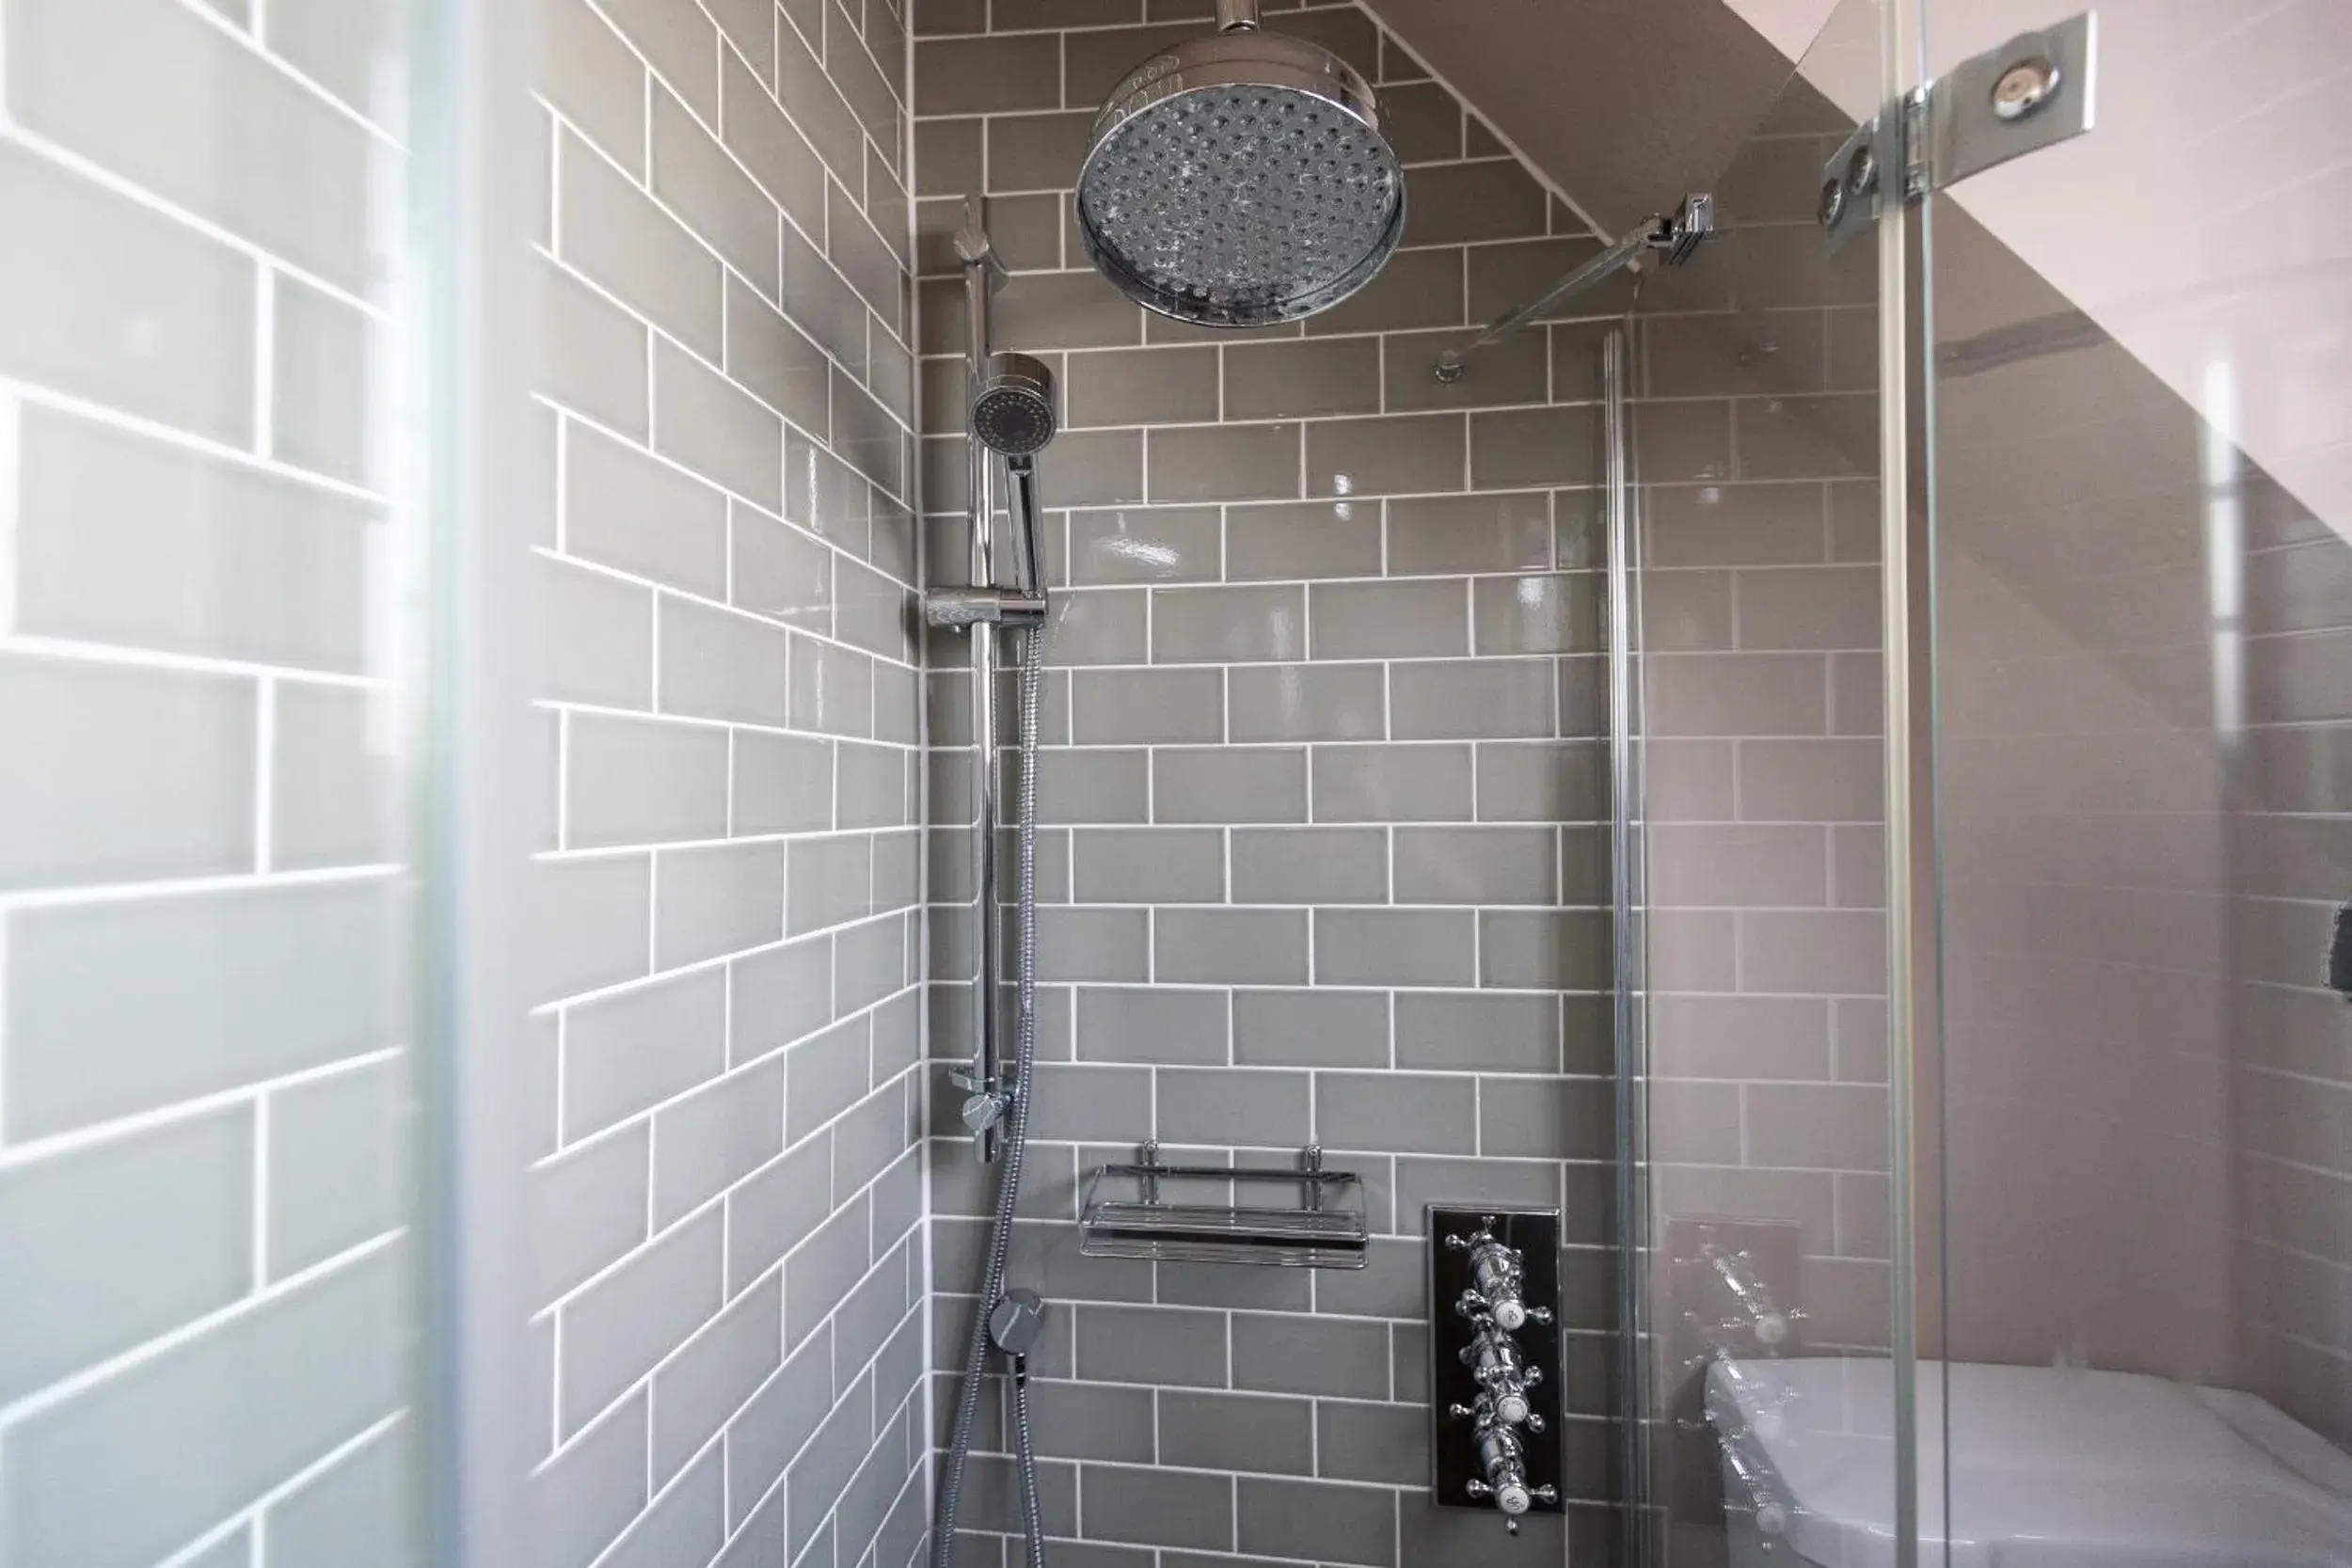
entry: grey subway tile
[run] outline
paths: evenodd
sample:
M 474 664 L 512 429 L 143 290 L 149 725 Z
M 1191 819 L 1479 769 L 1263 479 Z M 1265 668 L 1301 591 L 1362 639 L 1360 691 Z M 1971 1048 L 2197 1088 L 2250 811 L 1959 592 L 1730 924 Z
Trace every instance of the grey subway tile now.
M 766 1274 L 831 1215 L 831 1140 L 823 1135 L 808 1140 L 751 1178 L 733 1193 L 726 1210 L 729 1291 L 738 1292 Z
M 653 443 L 657 451 L 720 485 L 774 513 L 784 508 L 784 427 L 778 416 L 724 377 L 662 340 L 655 344 L 654 377 L 659 420 Z
M 644 986 L 570 1008 L 564 1022 L 565 1083 L 563 1130 L 567 1140 L 580 1138 L 647 1109 L 719 1073 L 725 1060 L 724 975 L 708 969 Z
M 1218 418 L 1218 369 L 1216 349 L 1202 347 L 1135 349 L 1071 354 L 1068 360 L 1069 381 L 1066 395 L 1070 420 L 1074 426 L 1150 424 L 1214 420 Z M 1061 216 L 1057 202 L 1052 216 L 1057 238 Z
M 1157 588 L 1151 591 L 1151 653 L 1154 663 L 1216 663 L 1295 659 L 1305 657 L 1307 641 L 1307 595 L 1297 586 Z
M 724 837 L 728 761 L 726 732 L 710 726 L 576 713 L 568 721 L 568 843 L 577 847 Z
M 1215 743 L 1224 739 L 1224 682 L 1220 670 L 1077 671 L 1071 677 L 1073 736 L 1083 745 Z
M 1313 820 L 1320 823 L 1379 823 L 1418 820 L 1467 820 L 1471 814 L 1472 755 L 1468 746 L 1419 745 L 1328 745 L 1311 749 L 1311 801 Z
M 0 1180 L 0 1243 L 24 1279 L 40 1279 L 41 1288 L 9 1292 L 0 1303 L 0 1398 L 15 1399 L 237 1300 L 251 1287 L 255 1118 L 249 1108 L 240 1106 L 18 1166 Z
M 733 1072 L 657 1113 L 654 1118 L 652 1216 L 657 1227 L 668 1224 L 731 1187 L 781 1152 L 784 1138 L 785 1063 L 771 1059 Z
M 1476 1081 L 1461 1075 L 1331 1071 L 1315 1075 L 1317 1136 L 1339 1147 L 1384 1149 L 1404 1153 L 1479 1153 Z
M 272 455 L 290 465 L 354 484 L 380 489 L 387 485 L 387 462 L 372 424 L 368 391 L 382 377 L 389 352 L 388 333 L 359 309 L 279 274 L 274 280 Z
M 1609 1160 L 1614 1144 L 1614 1102 L 1610 1081 L 1593 1079 L 1515 1078 L 1507 1081 L 1485 1080 L 1479 1101 L 1480 1153 L 1491 1156 L 1589 1160 Z
M 1387 564 L 1392 576 L 1542 570 L 1552 563 L 1552 518 L 1550 496 L 1544 490 L 1392 499 L 1386 508 Z
M 681 599 L 664 597 L 659 606 L 660 702 L 664 713 L 775 725 L 785 721 L 787 701 L 787 632 L 760 619 Z
M 591 859 L 532 862 L 529 873 L 531 1001 L 542 1003 L 636 977 L 648 972 L 651 922 L 650 856 L 640 854 Z
M 1310 1074 L 1250 1069 L 1160 1068 L 1156 1073 L 1154 1133 L 1164 1143 L 1208 1147 L 1303 1148 L 1311 1139 Z
M 1480 986 L 1519 989 L 1606 990 L 1611 978 L 1610 918 L 1604 911 L 1486 911 L 1480 914 Z
M 1379 739 L 1386 732 L 1387 673 L 1380 664 L 1260 664 L 1231 669 L 1226 674 L 1232 739 L 1236 742 Z
M 1376 501 L 1344 499 L 1230 507 L 1227 512 L 1227 575 L 1230 579 L 1322 579 L 1339 577 L 1378 577 L 1382 568 L 1381 507 Z
M 646 1241 L 650 1183 L 650 1125 L 640 1122 L 535 1165 L 528 1174 L 528 1205 L 531 1307 L 542 1308 L 625 1256 Z
M 1080 903 L 1139 904 L 1224 903 L 1225 899 L 1225 849 L 1223 833 L 1212 829 L 1108 828 L 1079 830 L 1073 834 L 1073 897 Z
M 1556 996 L 1419 991 L 1399 994 L 1395 1005 L 1396 1065 L 1400 1067 L 1549 1073 L 1562 1069 L 1562 1008 Z
M 704 243 L 628 176 L 575 137 L 561 135 L 557 150 L 558 256 L 579 273 L 706 357 L 716 360 L 722 353 L 723 264 Z M 638 157 L 642 144 L 622 156 Z
M 727 515 L 723 494 L 678 468 L 583 424 L 571 422 L 564 429 L 564 544 L 567 553 L 709 597 L 723 595 L 727 578 Z
M 1315 914 L 1315 974 L 1318 983 L 1401 986 L 1459 986 L 1473 983 L 1474 915 L 1468 911 L 1326 909 Z
M 1466 488 L 1465 433 L 1463 417 L 1455 413 L 1315 421 L 1308 425 L 1306 459 L 1307 494 L 1320 496 L 1363 496 L 1459 491 Z
M 1163 823 L 1273 823 L 1304 821 L 1307 816 L 1307 752 L 1303 748 L 1168 748 L 1153 752 L 1153 820 Z
M 163 1349 L 80 1395 L 18 1421 L 10 1434 L 5 1513 L 10 1560 L 58 1565 L 157 1561 L 369 1426 L 397 1413 L 406 1401 L 402 1253 L 381 1249 Z M 137 1488 L 138 1507 L 120 1507 L 117 1493 L 86 1483 L 97 1474 Z M 214 1456 L 203 1465 L 185 1463 L 191 1443 Z
M 767 297 L 778 297 L 781 284 L 780 212 L 746 171 L 727 155 L 711 131 L 689 114 L 669 91 L 652 93 L 650 185 L 655 195 L 685 219 L 697 234 Z
M 11 119 L 151 193 L 355 294 L 380 291 L 386 237 L 376 232 L 369 195 L 382 180 L 399 178 L 392 150 L 229 30 L 207 23 L 197 12 L 153 0 L 100 0 L 87 4 L 38 6 L 11 17 L 9 76 Z M 237 152 L 250 149 L 278 149 L 264 179 Z M 80 80 L 72 62 L 110 56 L 108 71 Z
M 1088 1539 L 1224 1550 L 1232 1545 L 1232 1476 L 1149 1468 L 1089 1465 L 1083 1466 L 1081 1528 Z
M 1046 909 L 1039 911 L 1040 978 L 1049 982 L 1139 982 L 1151 977 L 1150 911 L 1142 909 Z
M 1448 657 L 1470 653 L 1470 597 L 1460 580 L 1419 579 L 1356 583 L 1317 583 L 1311 591 L 1313 657 L 1319 659 Z
M 1300 496 L 1300 426 L 1295 422 L 1155 428 L 1148 434 L 1151 500 L 1156 502 L 1253 501 Z M 1319 426 L 1309 425 L 1310 439 Z
M 366 668 L 364 607 L 371 548 L 385 524 L 376 507 L 254 467 L 29 404 L 19 408 L 14 617 L 19 631 L 346 673 Z M 268 562 L 268 572 L 244 568 L 246 562 Z M 285 581 L 303 584 L 301 593 L 283 592 Z
M 1157 1432 L 1159 1463 L 1184 1468 L 1305 1475 L 1313 1469 L 1313 1405 L 1310 1401 L 1261 1396 L 1162 1389 L 1158 1395 Z
M 644 325 L 559 265 L 542 264 L 536 280 L 543 316 L 541 360 L 532 380 L 532 389 L 627 436 L 643 441 L 650 436 L 651 340 Z
M 1237 829 L 1232 832 L 1232 900 L 1239 904 L 1323 904 L 1386 903 L 1389 898 L 1388 832 L 1378 828 L 1290 828 Z
M 396 922 L 390 887 L 367 881 L 183 895 L 173 898 L 21 910 L 8 916 L 6 987 L 8 1100 L 3 1126 L 10 1142 L 36 1138 L 389 1048 L 402 1038 L 390 971 Z
M 1079 988 L 1076 994 L 1076 1054 L 1080 1061 L 1204 1065 L 1224 1063 L 1229 1053 L 1228 1002 L 1225 991 L 1168 987 L 1088 987 Z
M 271 774 L 271 863 L 287 869 L 389 863 L 398 859 L 396 779 L 393 759 L 371 744 L 395 698 L 388 692 L 288 683 L 277 688 Z
M 1324 990 L 1242 990 L 1232 992 L 1233 1060 L 1248 1065 L 1318 1067 L 1384 1067 L 1390 1059 L 1390 1002 L 1381 992 Z
M 1240 1544 L 1244 1550 L 1288 1558 L 1309 1551 L 1323 1560 L 1384 1568 L 1396 1561 L 1398 1493 L 1389 1488 L 1339 1484 L 1327 1480 L 1315 1481 L 1244 1477 L 1236 1481 Z M 1406 1507 L 1419 1500 L 1407 1495 Z
M 1387 1325 L 1371 1322 L 1246 1312 L 1232 1316 L 1232 1387 L 1253 1391 L 1371 1399 L 1387 1399 L 1390 1386 L 1390 1356 Z
M 1401 827 L 1395 830 L 1394 856 L 1395 897 L 1400 904 L 1552 904 L 1558 896 L 1554 831 L 1537 827 Z
M 533 1561 L 540 1568 L 587 1568 L 643 1509 L 648 1497 L 645 1471 L 649 1400 L 641 1393 L 624 1402 L 587 1433 L 574 1439 L 560 1456 L 532 1476 L 530 1514 L 537 1540 Z
M 1555 732 L 1554 669 L 1545 660 L 1490 658 L 1416 662 L 1395 665 L 1391 672 L 1391 734 L 1399 739 L 1547 737 Z
M 542 559 L 534 563 L 541 583 L 542 623 L 541 694 L 556 700 L 647 710 L 652 707 L 654 666 L 654 594 L 645 587 L 555 560 Z
M 1187 1308 L 1083 1305 L 1074 1309 L 1077 1373 L 1081 1378 L 1120 1383 L 1215 1388 L 1227 1385 L 1227 1320 L 1222 1313 Z
M 268 1101 L 268 1273 L 278 1279 L 402 1227 L 411 1216 L 408 1128 L 412 1106 L 405 1062 L 380 1062 L 279 1090 Z
M 834 743 L 797 736 L 739 732 L 734 736 L 731 758 L 731 830 L 739 835 L 829 830 L 834 825 Z
M 263 1527 L 274 1568 L 331 1568 L 347 1560 L 348 1544 L 356 1539 L 375 1542 L 390 1562 L 412 1562 L 421 1549 L 416 1516 L 422 1493 L 415 1443 L 404 1427 L 375 1436 L 339 1457 L 322 1472 L 267 1509 Z M 224 1559 L 219 1568 L 235 1568 L 245 1558 Z
M 0 841 L 0 888 L 49 887 L 226 873 L 253 867 L 255 688 L 249 679 L 19 656 L 0 660 L 0 728 L 14 738 L 0 770 L 0 817 L 16 827 Z
M 1381 404 L 1381 344 L 1376 338 L 1355 337 L 1233 343 L 1223 350 L 1225 384 L 1224 417 L 1230 420 L 1272 420 L 1379 413 Z
M 1275 985 L 1306 983 L 1310 972 L 1306 911 L 1172 909 L 1158 912 L 1153 923 L 1152 975 L 1161 982 Z

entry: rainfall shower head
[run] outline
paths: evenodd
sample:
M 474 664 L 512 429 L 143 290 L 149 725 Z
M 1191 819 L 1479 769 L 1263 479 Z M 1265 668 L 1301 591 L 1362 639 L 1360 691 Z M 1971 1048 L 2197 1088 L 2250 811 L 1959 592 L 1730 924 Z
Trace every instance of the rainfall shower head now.
M 971 428 L 986 447 L 1009 460 L 1026 460 L 1051 443 L 1057 430 L 1052 371 L 1044 363 L 1027 355 L 1002 352 L 988 358 L 971 406 Z
M 1120 82 L 1096 118 L 1076 193 L 1077 226 L 1094 265 L 1131 299 L 1161 314 L 1198 325 L 1242 328 L 1300 319 L 1342 302 L 1374 278 L 1401 241 L 1406 204 L 1402 165 L 1383 128 L 1375 93 L 1360 73 L 1327 50 L 1308 40 L 1258 30 L 1256 0 L 1218 0 L 1219 33 L 1176 45 L 1142 63 Z

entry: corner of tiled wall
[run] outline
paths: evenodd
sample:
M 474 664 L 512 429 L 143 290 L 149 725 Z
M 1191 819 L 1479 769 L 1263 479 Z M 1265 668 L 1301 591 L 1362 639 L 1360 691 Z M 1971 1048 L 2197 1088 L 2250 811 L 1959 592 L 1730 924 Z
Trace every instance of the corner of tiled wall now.
M 1040 459 L 1056 605 L 1041 758 L 1042 1046 L 1015 1272 L 1054 1302 L 1037 1390 L 1048 1531 L 1084 1560 L 1182 1568 L 1277 1558 L 1373 1566 L 1472 1560 L 1498 1522 L 1428 1505 L 1421 1210 L 1431 1199 L 1565 1205 L 1569 1215 L 1568 1489 L 1579 1552 L 1604 1549 L 1611 1315 L 1609 960 L 1597 342 L 1629 297 L 1620 286 L 1498 350 L 1454 388 L 1431 373 L 1441 346 L 1596 251 L 1591 230 L 1356 4 L 1270 5 L 1267 25 L 1318 39 L 1377 77 L 1409 169 L 1406 245 L 1360 297 L 1301 325 L 1231 334 L 1178 327 L 1122 300 L 1089 269 L 1066 215 L 1089 119 L 1104 91 L 1158 45 L 1199 33 L 1214 8 L 1181 0 L 919 0 L 914 89 L 925 526 L 941 581 L 959 580 L 965 546 L 961 280 L 946 240 L 973 192 L 1012 272 L 996 300 L 995 346 L 1042 356 L 1059 377 L 1065 431 Z M 1363 1275 L 1080 1259 L 1073 1221 L 1086 1172 L 1149 1137 L 1204 1158 L 1283 1164 L 1313 1139 L 1369 1178 L 1375 1252 Z M 992 1186 L 949 1117 L 934 1118 L 934 1442 L 943 1440 Z M 957 831 L 934 826 L 933 1055 L 966 1053 L 971 909 Z M 966 816 L 965 645 L 949 635 L 929 648 L 935 824 Z M 962 1560 L 1016 1559 L 1004 1433 L 984 1421 Z M 1556 1562 L 1570 1532 L 1538 1519 L 1524 1549 Z
M 537 550 L 547 625 L 542 699 L 551 799 L 533 935 L 537 1163 L 532 1175 L 540 1564 L 797 1562 L 904 1568 L 924 1539 L 926 1291 L 921 1088 L 920 690 L 911 610 L 918 542 L 914 523 L 913 299 L 902 20 L 895 0 L 548 0 L 543 92 L 551 196 L 541 253 L 549 350 L 538 398 L 558 501 Z
M 387 734 L 402 699 L 371 611 L 398 543 L 369 403 L 391 314 L 387 278 L 405 236 L 366 198 L 403 189 L 402 125 L 369 76 L 387 43 L 356 7 L 290 7 L 274 21 L 167 0 L 7 0 L 0 123 L 0 1560 L 25 1568 L 179 1562 L 292 1568 L 326 1560 L 355 1531 L 399 1550 L 409 1495 L 406 980 L 398 963 L 403 890 Z

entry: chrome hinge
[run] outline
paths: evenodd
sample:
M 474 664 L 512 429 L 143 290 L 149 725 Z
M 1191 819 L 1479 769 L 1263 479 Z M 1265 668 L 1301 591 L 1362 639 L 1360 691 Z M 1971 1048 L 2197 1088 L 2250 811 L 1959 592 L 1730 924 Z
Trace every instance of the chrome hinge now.
M 1996 165 L 2087 133 L 2093 127 L 2096 13 L 2087 12 L 1965 60 L 1947 74 L 1906 94 L 1855 131 L 1822 166 L 1816 216 L 1834 248 L 1875 222 L 1883 208 L 1889 169 L 1899 169 L 1906 205 Z

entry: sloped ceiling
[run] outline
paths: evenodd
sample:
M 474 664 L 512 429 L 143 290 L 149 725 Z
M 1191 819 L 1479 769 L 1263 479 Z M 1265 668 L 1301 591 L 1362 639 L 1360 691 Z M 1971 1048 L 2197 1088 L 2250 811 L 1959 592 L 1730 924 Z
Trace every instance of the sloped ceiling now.
M 2047 281 L 2342 536 L 2352 532 L 2352 177 L 2330 150 L 2352 145 L 2352 5 L 2344 0 L 2280 0 L 2249 17 L 2217 11 L 2211 0 L 2126 0 L 2102 8 L 2097 129 L 2090 136 L 1974 177 L 1952 198 L 2010 256 Z M 1788 84 L 1798 55 L 1809 87 L 1853 117 L 1869 112 L 1878 88 L 1874 9 L 1851 0 L 1361 0 L 1604 230 L 1615 234 L 1716 179 Z M 2090 0 L 1930 0 L 1933 71 L 2084 8 Z M 1937 326 L 1945 338 L 1962 338 L 1997 322 L 1970 319 L 1966 291 L 1944 291 Z
M 1716 177 L 1778 95 L 1792 73 L 1788 58 L 1718 0 L 1363 0 L 1370 9 L 1608 233 L 1619 233 Z

